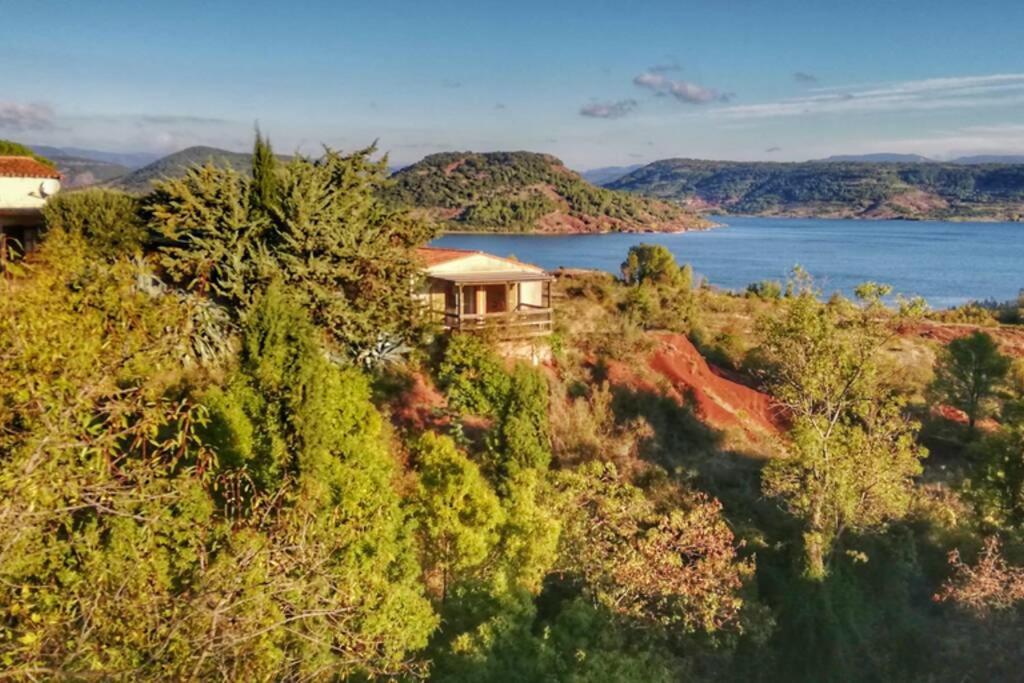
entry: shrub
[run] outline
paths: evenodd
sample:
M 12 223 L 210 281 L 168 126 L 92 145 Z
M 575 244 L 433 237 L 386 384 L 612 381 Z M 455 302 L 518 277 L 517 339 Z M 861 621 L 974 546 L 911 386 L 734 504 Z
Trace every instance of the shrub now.
M 109 258 L 138 251 L 143 246 L 146 236 L 139 214 L 138 199 L 125 193 L 113 190 L 96 188 L 58 195 L 47 202 L 43 211 L 48 229 L 81 236 L 89 246 L 105 257 Z
M 438 383 L 448 396 L 450 406 L 458 411 L 493 417 L 498 417 L 507 400 L 511 384 L 511 379 L 502 362 L 484 339 L 469 334 L 451 336 L 438 370 Z
M 782 298 L 784 289 L 780 281 L 774 280 L 761 280 L 761 281 L 749 284 L 746 289 L 748 294 L 764 300 L 777 300 Z

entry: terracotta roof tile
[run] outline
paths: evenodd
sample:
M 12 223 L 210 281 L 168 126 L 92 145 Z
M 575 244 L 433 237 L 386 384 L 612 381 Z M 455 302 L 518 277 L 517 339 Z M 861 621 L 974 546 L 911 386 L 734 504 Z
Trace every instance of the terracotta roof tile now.
M 466 257 L 478 253 L 482 252 L 470 250 L 430 247 L 419 247 L 416 252 L 420 258 L 427 266 L 431 266 Z
M 58 180 L 62 176 L 57 170 L 29 157 L 19 156 L 0 156 L 0 177 L 54 178 Z

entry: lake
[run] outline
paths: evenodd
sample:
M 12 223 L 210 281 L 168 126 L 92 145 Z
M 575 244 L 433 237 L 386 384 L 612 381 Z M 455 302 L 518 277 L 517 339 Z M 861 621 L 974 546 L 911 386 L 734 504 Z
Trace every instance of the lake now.
M 630 246 L 643 242 L 661 244 L 670 249 L 679 263 L 691 263 L 696 273 L 718 287 L 742 291 L 749 283 L 765 279 L 784 280 L 795 263 L 810 271 L 826 294 L 839 290 L 849 296 L 856 285 L 867 280 L 891 284 L 898 293 L 923 296 L 935 309 L 953 306 L 972 300 L 994 299 L 1002 301 L 1016 298 L 1024 283 L 1024 223 L 968 223 L 802 219 L 740 217 L 714 217 L 726 226 L 706 231 L 674 234 L 525 235 L 448 233 L 432 242 L 436 246 L 484 250 L 499 255 L 512 255 L 548 269 L 563 267 L 599 269 L 616 273 Z

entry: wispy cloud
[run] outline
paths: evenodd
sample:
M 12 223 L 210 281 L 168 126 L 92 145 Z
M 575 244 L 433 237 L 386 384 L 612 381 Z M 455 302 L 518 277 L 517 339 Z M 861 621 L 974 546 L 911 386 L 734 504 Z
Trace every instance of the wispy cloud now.
M 583 106 L 578 113 L 582 116 L 593 118 L 614 119 L 626 116 L 636 108 L 637 102 L 632 99 L 625 99 L 614 102 L 602 103 L 593 103 Z
M 139 123 L 150 125 L 180 125 L 184 124 L 207 125 L 218 125 L 230 123 L 227 119 L 218 118 L 186 115 L 141 115 L 136 118 Z
M 0 102 L 0 129 L 6 129 L 14 132 L 47 130 L 55 128 L 55 119 L 53 109 L 47 105 L 38 103 L 24 104 L 13 102 Z
M 682 69 L 681 65 L 673 59 L 672 61 L 661 63 L 648 67 L 647 72 L 657 74 L 661 74 L 669 72 L 681 71 Z
M 791 75 L 796 82 L 807 85 L 812 85 L 817 84 L 819 79 L 814 75 L 810 73 L 802 71 L 796 71 Z
M 447 88 L 454 89 L 461 88 L 463 84 L 462 82 L 457 80 L 451 79 L 444 79 L 441 83 L 442 87 Z
M 728 102 L 734 96 L 730 93 L 724 93 L 712 88 L 708 88 L 688 81 L 671 79 L 661 74 L 649 70 L 633 78 L 634 85 L 650 90 L 660 95 L 670 95 L 681 102 L 689 104 L 705 104 L 713 102 Z
M 723 115 L 733 118 L 764 118 L 854 112 L 871 112 L 966 108 L 1017 104 L 1024 102 L 1024 74 L 997 74 L 993 75 L 939 78 L 900 82 L 876 86 L 858 86 L 815 89 L 809 95 L 772 102 L 746 105 L 737 105 L 719 110 Z

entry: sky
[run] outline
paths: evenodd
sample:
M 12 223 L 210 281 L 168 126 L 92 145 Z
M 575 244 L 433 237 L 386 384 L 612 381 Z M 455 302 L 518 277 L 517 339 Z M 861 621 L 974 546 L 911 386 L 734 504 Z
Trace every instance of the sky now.
M 322 144 L 349 151 L 376 142 L 394 164 L 410 163 L 430 153 L 455 150 L 527 150 L 553 153 L 575 169 L 644 163 L 670 157 L 751 160 L 800 160 L 838 154 L 884 152 L 917 153 L 939 158 L 978 153 L 1024 153 L 1024 2 L 1018 0 L 613 1 L 535 0 L 416 0 L 193 2 L 61 2 L 0 0 L 0 19 L 7 30 L 0 44 L 0 137 L 30 143 L 129 152 L 169 152 L 197 144 L 247 150 L 257 123 L 280 152 L 316 153 Z

